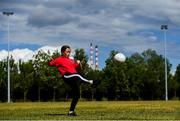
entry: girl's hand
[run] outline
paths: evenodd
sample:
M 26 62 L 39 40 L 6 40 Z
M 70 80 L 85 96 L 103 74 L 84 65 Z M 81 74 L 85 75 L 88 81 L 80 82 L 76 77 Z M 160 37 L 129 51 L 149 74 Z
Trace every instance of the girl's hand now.
M 53 60 L 53 59 L 50 55 L 48 58 L 49 60 Z
M 80 69 L 82 69 L 82 65 L 80 61 L 81 60 L 76 60 L 76 63 L 79 64 Z
M 80 60 L 76 60 L 76 63 L 80 64 Z

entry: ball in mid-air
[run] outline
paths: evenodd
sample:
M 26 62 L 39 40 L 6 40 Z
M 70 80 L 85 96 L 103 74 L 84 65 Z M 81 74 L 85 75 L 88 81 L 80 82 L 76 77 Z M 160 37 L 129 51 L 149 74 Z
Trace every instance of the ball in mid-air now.
M 117 53 L 114 57 L 115 60 L 121 62 L 125 62 L 126 58 L 126 56 L 122 53 Z

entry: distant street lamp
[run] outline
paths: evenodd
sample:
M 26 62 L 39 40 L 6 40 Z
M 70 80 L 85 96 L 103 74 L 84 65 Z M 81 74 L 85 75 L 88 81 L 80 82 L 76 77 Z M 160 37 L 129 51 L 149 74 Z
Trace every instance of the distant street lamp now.
M 167 80 L 167 62 L 166 49 L 166 32 L 168 29 L 168 25 L 161 25 L 161 30 L 163 30 L 164 34 L 164 49 L 165 63 L 165 99 L 167 102 L 168 98 L 168 93 Z
M 3 16 L 4 15 L 8 16 L 8 58 L 7 56 L 8 64 L 8 89 L 7 87 L 8 95 L 8 102 L 9 104 L 11 99 L 10 98 L 10 68 L 9 55 L 9 48 L 10 50 L 9 41 L 9 16 L 13 15 L 15 13 L 11 12 L 3 12 Z

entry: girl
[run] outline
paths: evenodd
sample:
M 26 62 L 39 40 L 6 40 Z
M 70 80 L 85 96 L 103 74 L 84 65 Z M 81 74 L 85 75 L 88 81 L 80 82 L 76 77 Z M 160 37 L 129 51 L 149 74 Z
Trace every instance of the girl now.
M 79 74 L 78 75 L 77 68 L 79 65 L 80 67 L 80 61 L 78 60 L 75 61 L 75 60 L 69 58 L 71 51 L 71 50 L 70 46 L 66 45 L 63 45 L 61 49 L 61 56 L 54 59 L 51 59 L 51 61 L 49 61 L 49 65 L 58 67 L 58 71 L 61 73 L 62 77 L 65 82 L 66 83 L 71 87 L 73 94 L 71 105 L 68 114 L 70 116 L 76 116 L 76 115 L 75 111 L 74 111 L 77 104 L 78 100 L 80 96 L 80 86 L 81 82 L 84 82 L 89 83 L 94 85 L 98 81 L 88 80 L 86 79 Z

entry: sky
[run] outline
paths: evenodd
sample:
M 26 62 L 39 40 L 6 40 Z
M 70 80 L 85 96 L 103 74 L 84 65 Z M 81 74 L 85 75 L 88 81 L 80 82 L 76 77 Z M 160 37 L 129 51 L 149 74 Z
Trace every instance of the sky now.
M 177 65 L 180 64 L 180 41 L 179 37 L 180 29 L 180 0 L 0 0 L 0 60 L 7 57 L 8 35 L 8 22 L 9 24 L 9 30 L 10 52 L 14 58 L 18 59 L 20 58 L 26 60 L 31 59 L 33 54 L 37 53 L 38 50 L 42 49 L 47 51 L 48 49 L 52 50 L 59 50 L 62 45 L 66 44 L 70 45 L 73 50 L 83 48 L 89 57 L 90 51 L 90 42 L 93 46 L 98 45 L 99 53 L 99 65 L 101 69 L 105 66 L 105 61 L 109 56 L 111 50 L 115 50 L 124 53 L 127 57 L 136 52 L 141 53 L 148 49 L 153 49 L 160 55 L 164 55 L 164 32 L 160 28 L 161 25 L 168 25 L 168 29 L 166 32 L 167 48 L 166 46 L 167 57 L 172 65 L 172 72 L 175 72 Z M 3 11 L 11 11 L 15 14 L 9 17 L 2 14 Z

